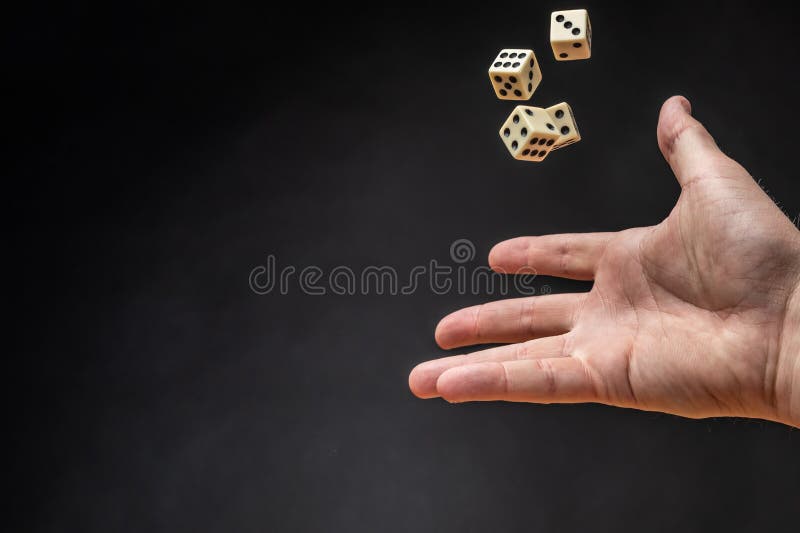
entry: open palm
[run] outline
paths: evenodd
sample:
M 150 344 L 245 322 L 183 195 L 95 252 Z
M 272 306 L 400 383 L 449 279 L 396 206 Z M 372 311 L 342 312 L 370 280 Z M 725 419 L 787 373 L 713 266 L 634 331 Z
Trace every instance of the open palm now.
M 460 310 L 443 319 L 436 330 L 436 340 L 444 349 L 484 343 L 508 343 L 488 350 L 430 361 L 417 366 L 408 378 L 413 393 L 424 398 L 440 396 L 450 401 L 501 400 L 547 403 L 597 402 L 695 417 L 732 415 L 763 418 L 798 424 L 800 413 L 800 360 L 795 343 L 794 321 L 800 312 L 800 233 L 740 165 L 723 154 L 703 126 L 691 117 L 688 100 L 675 96 L 663 105 L 658 128 L 658 142 L 683 189 L 673 212 L 657 226 L 606 233 L 522 237 L 498 244 L 490 253 L 490 266 L 503 272 L 528 271 L 575 279 L 595 280 L 589 293 L 552 295 L 506 300 Z

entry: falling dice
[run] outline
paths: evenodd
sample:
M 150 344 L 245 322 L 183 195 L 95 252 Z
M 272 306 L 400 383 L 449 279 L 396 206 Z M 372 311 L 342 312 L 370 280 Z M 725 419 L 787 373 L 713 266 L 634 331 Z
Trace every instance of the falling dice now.
M 574 143 L 580 141 L 581 137 L 571 107 L 565 102 L 546 108 L 546 110 L 551 117 L 560 136 L 552 148 L 552 151 Z
M 591 58 L 591 52 L 592 32 L 587 10 L 583 9 L 552 12 L 551 21 L 550 41 L 556 60 L 561 61 L 566 61 Z
M 502 126 L 499 133 L 501 138 L 511 154 L 516 159 L 530 161 L 539 161 L 543 160 L 561 136 L 553 123 L 553 119 L 545 109 L 527 106 L 517 106 Z
M 498 98 L 506 100 L 528 100 L 536 89 L 542 78 L 540 67 L 532 50 L 526 49 L 502 49 L 488 71 L 490 79 Z

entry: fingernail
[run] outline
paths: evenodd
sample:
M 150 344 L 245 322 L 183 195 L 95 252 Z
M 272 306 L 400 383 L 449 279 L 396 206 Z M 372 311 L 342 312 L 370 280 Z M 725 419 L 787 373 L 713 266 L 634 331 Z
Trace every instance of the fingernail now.
M 680 102 L 680 103 L 682 107 L 686 113 L 691 115 L 692 111 L 691 104 L 685 97 L 681 97 Z

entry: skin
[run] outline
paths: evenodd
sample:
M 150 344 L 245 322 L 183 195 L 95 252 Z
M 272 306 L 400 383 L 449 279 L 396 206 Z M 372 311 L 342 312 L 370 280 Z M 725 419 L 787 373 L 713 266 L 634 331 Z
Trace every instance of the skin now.
M 469 354 L 431 360 L 415 367 L 408 378 L 411 391 L 420 398 L 441 397 L 450 402 L 506 400 L 518 402 L 557 403 L 593 402 L 696 418 L 727 416 L 762 418 L 800 427 L 800 232 L 741 166 L 721 152 L 707 130 L 691 116 L 691 105 L 679 95 L 664 102 L 657 129 L 659 146 L 683 189 L 671 214 L 658 225 L 610 233 L 568 234 L 516 238 L 497 244 L 488 255 L 491 267 L 504 273 L 532 269 L 540 274 L 595 281 L 589 293 L 547 295 L 504 300 L 459 310 L 441 320 L 435 334 L 438 345 L 446 349 L 482 344 L 505 344 Z

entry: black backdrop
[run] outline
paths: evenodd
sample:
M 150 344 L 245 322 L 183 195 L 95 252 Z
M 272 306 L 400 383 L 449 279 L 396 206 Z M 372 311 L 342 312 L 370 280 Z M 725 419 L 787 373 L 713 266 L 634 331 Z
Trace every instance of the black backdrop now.
M 294 284 L 286 294 L 255 295 L 248 286 L 249 273 L 274 253 L 279 267 L 389 265 L 401 273 L 434 259 L 450 265 L 449 246 L 462 237 L 475 245 L 479 265 L 494 242 L 517 235 L 626 228 L 657 223 L 669 212 L 680 190 L 655 146 L 655 126 L 660 103 L 675 92 L 686 95 L 723 148 L 752 171 L 791 217 L 800 212 L 796 164 L 798 71 L 796 25 L 779 6 L 669 2 L 660 11 L 588 1 L 595 36 L 592 60 L 556 64 L 548 48 L 549 11 L 574 6 L 550 2 L 488 6 L 283 8 L 219 4 L 35 7 L 11 23 L 6 38 L 9 118 L 7 214 L 15 255 L 6 258 L 15 343 L 6 377 L 22 425 L 9 434 L 17 449 L 13 466 L 29 531 L 623 531 L 791 530 L 786 519 L 797 519 L 800 484 L 800 433 L 773 423 L 727 419 L 692 421 L 664 415 L 589 405 L 450 404 L 415 399 L 407 390 L 407 373 L 417 362 L 440 354 L 431 337 L 438 318 L 455 309 L 492 298 L 491 294 L 436 294 L 424 287 L 410 295 L 306 295 Z M 533 104 L 572 103 L 585 140 L 537 165 L 512 161 L 495 132 L 514 104 L 494 98 L 485 70 L 502 47 L 533 47 L 545 74 Z M 537 277 L 535 289 L 561 291 L 588 290 L 587 284 Z

